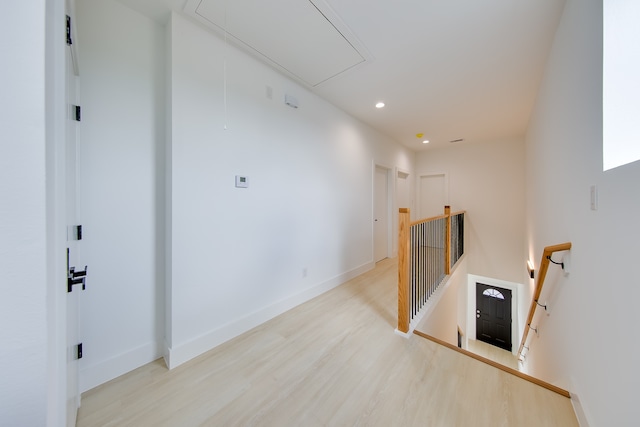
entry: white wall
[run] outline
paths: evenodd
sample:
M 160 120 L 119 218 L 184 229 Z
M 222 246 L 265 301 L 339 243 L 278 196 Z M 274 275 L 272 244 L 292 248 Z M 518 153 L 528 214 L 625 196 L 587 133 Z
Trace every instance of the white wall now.
M 440 149 L 425 150 L 419 153 L 417 159 L 417 175 L 443 172 L 447 174 L 449 186 L 449 202 L 453 211 L 465 210 L 465 251 L 469 273 L 520 283 L 524 282 L 526 274 L 524 247 L 524 141 L 519 139 L 504 141 L 479 143 L 469 142 Z
M 168 360 L 173 367 L 192 357 L 373 266 L 373 242 L 372 203 L 374 163 L 413 172 L 414 168 L 412 154 L 261 63 L 230 46 L 226 47 L 221 39 L 179 15 L 173 15 L 171 23 L 171 143 L 170 150 L 171 172 L 171 277 L 167 288 L 171 302 Z M 234 188 L 234 176 L 239 174 L 249 176 L 250 188 Z M 299 109 L 293 109 L 284 104 L 285 92 L 299 99 Z M 227 101 L 225 110 L 223 69 L 226 56 Z M 267 97 L 267 86 L 272 87 L 273 99 Z
M 0 425 L 45 425 L 47 414 L 47 290 L 45 160 L 46 155 L 45 130 L 45 2 L 1 2 L 0 15 L 7 17 L 0 31 L 0 54 L 4 63 L 0 70 L 0 78 L 3 85 L 0 101 L 0 247 L 0 370 Z
M 459 323 L 461 319 L 459 313 L 464 310 L 461 304 L 467 306 L 465 302 L 460 300 L 459 293 L 464 292 L 466 285 L 467 272 L 466 257 L 463 257 L 458 263 L 455 269 L 449 277 L 446 283 L 439 286 L 444 286 L 440 295 L 435 294 L 436 298 L 435 305 L 429 308 L 427 313 L 417 329 L 427 334 L 435 337 L 447 342 L 452 345 L 457 346 L 458 340 L 457 336 L 458 332 L 458 326 L 464 332 L 465 327 L 464 323 Z
M 637 332 L 637 306 L 640 296 L 637 275 L 637 257 L 640 252 L 640 194 L 637 188 L 640 178 L 640 163 L 634 163 L 602 173 L 602 0 L 568 0 L 553 46 L 526 141 L 527 159 L 527 223 L 529 252 L 538 264 L 543 246 L 568 241 L 572 242 L 570 274 L 563 277 L 558 267 L 551 266 L 545 291 L 550 293 L 551 314 L 535 320 L 540 330 L 539 338 L 532 337 L 527 362 L 535 376 L 567 388 L 579 396 L 591 426 L 637 425 L 638 413 L 637 397 L 640 384 L 640 372 L 635 362 L 638 351 Z M 597 211 L 590 210 L 590 188 L 593 184 L 598 186 L 599 206 Z
M 415 156 L 259 62 L 230 46 L 225 49 L 221 39 L 178 15 L 166 29 L 115 1 L 79 0 L 78 18 L 83 116 L 80 131 L 81 218 L 85 235 L 83 255 L 90 272 L 82 304 L 82 321 L 85 355 L 80 376 L 83 391 L 160 356 L 163 341 L 169 366 L 175 366 L 372 266 L 372 211 L 373 173 L 375 163 L 413 173 Z M 227 128 L 224 132 L 223 59 L 225 53 L 228 61 Z M 251 179 L 249 189 L 235 189 L 234 175 L 245 174 Z M 283 104 L 285 90 L 301 100 L 297 111 Z M 266 98 L 266 85 L 273 87 L 273 99 Z
M 164 148 L 165 123 L 164 30 L 162 26 L 115 1 L 81 0 L 77 2 L 78 43 L 80 60 L 80 95 L 83 115 L 79 130 L 79 192 L 80 218 L 84 233 L 81 258 L 88 267 L 87 289 L 81 295 L 81 332 L 84 354 L 81 366 L 81 390 L 88 389 L 161 356 L 164 337 Z

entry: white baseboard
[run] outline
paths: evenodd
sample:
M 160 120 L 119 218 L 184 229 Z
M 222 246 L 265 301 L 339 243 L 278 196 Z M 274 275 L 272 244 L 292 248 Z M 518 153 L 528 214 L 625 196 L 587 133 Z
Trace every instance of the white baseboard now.
M 157 343 L 153 342 L 138 347 L 104 361 L 99 362 L 91 366 L 81 368 L 79 376 L 79 384 L 81 393 L 91 389 L 155 360 L 162 357 L 162 347 Z
M 577 419 L 580 427 L 589 427 L 590 425 L 587 419 L 587 417 L 583 407 L 577 394 L 573 393 L 570 393 L 571 401 Z
M 396 328 L 394 331 L 395 334 L 407 339 L 409 339 L 412 335 L 412 331 L 407 332 L 403 332 Z
M 251 329 L 295 307 L 344 283 L 349 280 L 374 268 L 376 264 L 371 261 L 292 296 L 286 298 L 247 315 L 191 340 L 169 348 L 165 347 L 163 354 L 168 368 L 172 369 Z

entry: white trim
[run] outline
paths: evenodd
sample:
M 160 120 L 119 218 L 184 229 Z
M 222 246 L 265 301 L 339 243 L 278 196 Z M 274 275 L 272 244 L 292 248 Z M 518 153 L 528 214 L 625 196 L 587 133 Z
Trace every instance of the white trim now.
M 66 290 L 66 222 L 65 218 L 66 204 L 65 150 L 66 136 L 66 98 L 65 53 L 66 43 L 64 39 L 65 25 L 62 19 L 66 3 L 62 0 L 46 1 L 45 11 L 47 24 L 45 30 L 45 125 L 46 227 L 46 258 L 47 280 L 46 284 L 47 296 L 46 302 L 47 328 L 47 425 L 66 425 L 67 377 L 66 321 L 67 317 Z
M 510 290 L 512 291 L 512 324 L 511 328 L 512 344 L 512 354 L 517 356 L 521 335 L 518 313 L 519 300 L 520 296 L 519 288 L 525 285 L 493 278 L 469 274 L 468 279 L 467 306 L 467 326 L 466 340 L 471 339 L 475 339 L 476 335 L 476 324 L 475 320 L 476 300 L 476 282 L 481 282 L 487 285 Z
M 75 21 L 76 17 L 75 8 L 75 0 L 66 0 L 66 15 L 69 15 L 71 19 L 71 38 L 72 42 L 71 46 L 69 46 L 72 59 L 73 68 L 75 77 L 80 75 L 79 64 L 80 60 L 77 45 L 77 26 Z M 65 31 L 66 29 L 66 21 L 65 23 Z
M 427 218 L 421 211 L 422 201 L 422 193 L 421 189 L 422 185 L 422 178 L 428 177 L 444 176 L 444 205 L 450 205 L 449 200 L 449 177 L 447 172 L 428 172 L 426 173 L 422 173 L 418 175 L 417 190 L 417 201 L 416 212 L 417 218 Z M 443 211 L 438 214 L 442 214 L 445 212 Z M 444 209 L 444 206 L 441 207 Z
M 393 180 L 393 184 L 394 196 L 392 202 L 392 215 L 391 220 L 392 222 L 391 233 L 393 240 L 391 253 L 393 258 L 397 257 L 398 245 L 398 229 L 399 207 L 399 196 L 398 185 L 399 179 L 404 179 L 409 184 L 408 193 L 409 200 L 408 202 L 409 206 L 406 207 L 410 209 L 410 220 L 414 213 L 414 209 L 412 204 L 413 200 L 411 196 L 412 192 L 412 187 L 409 180 L 411 175 L 408 171 L 396 166 L 394 171 Z M 400 173 L 406 176 L 403 178 L 399 177 Z
M 162 350 L 162 357 L 164 361 L 167 368 L 170 368 L 171 364 L 171 360 L 170 347 L 169 343 L 165 337 Z
M 80 375 L 80 390 L 82 393 L 149 363 L 162 357 L 162 349 L 160 343 L 152 342 L 100 362 L 89 367 L 82 368 Z
M 406 339 L 410 338 L 412 336 L 412 332 L 414 331 L 410 330 L 411 331 L 407 332 L 406 333 L 401 331 L 396 328 L 394 331 L 395 334 L 401 336 Z
M 399 167 L 397 167 L 395 168 L 396 176 L 397 178 L 399 174 L 407 175 L 406 176 L 406 177 L 401 179 L 405 179 L 407 178 L 411 175 L 410 172 Z
M 292 296 L 286 298 L 200 336 L 186 342 L 164 350 L 165 360 L 169 369 L 172 369 L 261 324 L 348 281 L 374 268 L 376 263 L 371 261 Z
M 372 220 L 371 224 L 372 236 L 372 258 L 375 263 L 375 209 L 376 187 L 376 169 L 386 170 L 387 210 L 387 222 L 386 226 L 387 234 L 387 244 L 386 257 L 388 258 L 393 257 L 393 229 L 392 225 L 393 217 L 393 209 L 395 198 L 395 181 L 392 176 L 393 168 L 387 166 L 383 164 L 373 161 L 372 180 Z
M 573 408 L 580 427 L 589 427 L 590 425 L 585 411 L 577 394 L 570 392 L 570 397 Z

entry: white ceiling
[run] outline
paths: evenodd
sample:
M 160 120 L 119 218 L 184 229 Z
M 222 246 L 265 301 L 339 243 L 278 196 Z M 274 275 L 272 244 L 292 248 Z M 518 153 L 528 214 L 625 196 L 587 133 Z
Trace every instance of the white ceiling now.
M 229 34 L 239 40 L 248 51 L 301 82 L 318 95 L 397 141 L 415 150 L 420 150 L 449 145 L 449 141 L 464 138 L 464 144 L 484 141 L 520 137 L 524 135 L 553 38 L 566 0 L 189 0 L 118 0 L 164 24 L 171 9 L 193 16 L 216 31 L 224 21 Z M 376 101 L 385 101 L 386 108 L 375 109 Z M 416 138 L 416 133 L 424 133 L 424 138 Z M 422 144 L 422 139 L 430 139 L 430 144 Z M 296 37 L 282 38 L 289 33 Z
M 226 0 L 188 0 L 184 11 L 189 15 L 208 27 L 218 31 L 223 37 L 232 38 L 235 44 L 255 55 L 309 87 L 316 87 L 367 60 L 366 50 L 349 31 L 323 0 L 245 0 L 230 2 Z M 287 13 L 274 13 L 274 10 L 285 11 Z

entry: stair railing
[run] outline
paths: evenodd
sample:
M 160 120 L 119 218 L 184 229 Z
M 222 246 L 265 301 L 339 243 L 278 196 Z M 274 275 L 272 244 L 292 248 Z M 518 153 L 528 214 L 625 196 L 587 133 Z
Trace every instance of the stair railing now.
M 412 222 L 410 218 L 410 210 L 406 208 L 399 208 L 398 273 L 398 330 L 404 333 L 409 332 L 410 323 L 418 314 L 439 286 L 450 273 L 455 265 L 464 253 L 464 211 L 451 213 L 449 206 L 445 206 L 445 214 Z
M 533 298 L 530 308 L 520 346 L 517 354 L 520 356 L 528 338 L 529 331 L 533 329 L 531 326 L 537 307 L 540 305 L 538 301 L 543 288 L 548 268 L 551 262 L 551 256 L 556 252 L 570 250 L 572 245 L 570 242 L 544 247 L 539 270 L 537 274 L 537 280 Z

